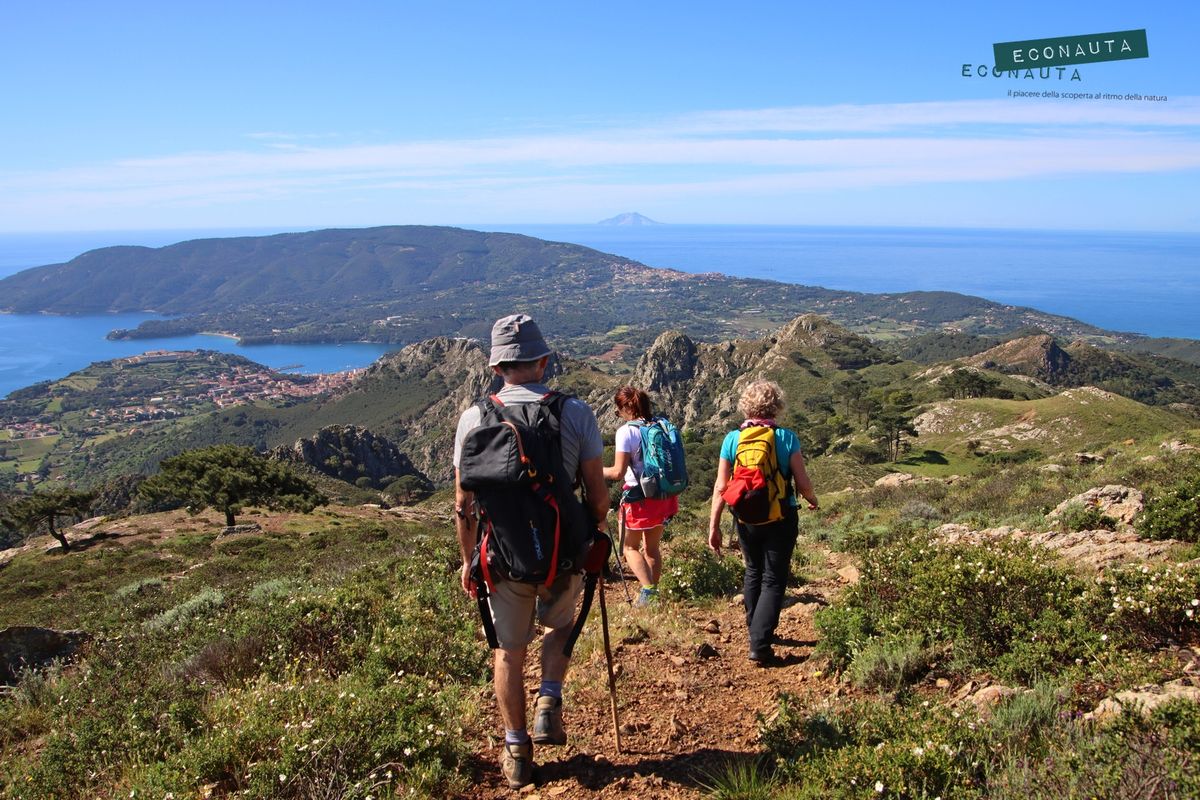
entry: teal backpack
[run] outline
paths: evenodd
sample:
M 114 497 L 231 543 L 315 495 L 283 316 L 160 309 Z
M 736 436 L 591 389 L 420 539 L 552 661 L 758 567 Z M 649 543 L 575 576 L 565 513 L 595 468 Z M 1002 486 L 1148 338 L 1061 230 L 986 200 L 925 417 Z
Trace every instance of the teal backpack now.
M 646 423 L 634 422 L 629 423 L 640 431 L 643 468 L 638 482 L 645 498 L 657 498 L 678 495 L 688 486 L 688 480 L 683 443 L 678 429 L 665 417 L 655 416 Z

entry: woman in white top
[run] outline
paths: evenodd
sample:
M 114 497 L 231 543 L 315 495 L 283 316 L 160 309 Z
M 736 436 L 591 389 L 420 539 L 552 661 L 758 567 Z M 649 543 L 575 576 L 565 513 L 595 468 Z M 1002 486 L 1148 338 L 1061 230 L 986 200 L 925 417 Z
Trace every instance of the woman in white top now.
M 626 422 L 616 432 L 615 463 L 604 469 L 604 477 L 611 481 L 623 479 L 626 492 L 632 489 L 640 499 L 623 502 L 620 509 L 625 523 L 624 557 L 642 586 L 638 599 L 638 605 L 648 605 L 656 599 L 657 587 L 661 574 L 661 557 L 660 544 L 664 523 L 678 512 L 678 498 L 674 496 L 659 498 L 643 498 L 637 489 L 642 467 L 641 438 L 640 426 L 648 423 L 651 418 L 650 400 L 646 392 L 631 386 L 624 386 L 615 393 L 614 400 L 619 414 Z

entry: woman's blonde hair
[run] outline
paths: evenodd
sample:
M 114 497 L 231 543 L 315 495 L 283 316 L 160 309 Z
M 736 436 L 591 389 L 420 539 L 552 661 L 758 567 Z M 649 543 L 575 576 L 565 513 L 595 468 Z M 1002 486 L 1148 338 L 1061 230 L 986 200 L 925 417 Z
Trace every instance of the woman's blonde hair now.
M 751 382 L 743 391 L 738 402 L 738 409 L 747 418 L 775 418 L 784 407 L 784 394 L 778 383 L 762 379 Z

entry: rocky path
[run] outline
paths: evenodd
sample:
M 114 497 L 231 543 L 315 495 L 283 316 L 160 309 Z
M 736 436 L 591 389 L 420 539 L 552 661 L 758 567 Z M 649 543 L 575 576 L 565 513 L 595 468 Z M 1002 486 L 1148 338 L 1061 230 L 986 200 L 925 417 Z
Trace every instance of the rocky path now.
M 476 783 L 461 797 L 478 798 L 671 798 L 701 798 L 705 781 L 731 761 L 756 757 L 760 719 L 774 713 L 780 692 L 803 696 L 827 696 L 837 688 L 809 659 L 817 642 L 812 615 L 835 589 L 834 585 L 813 584 L 790 589 L 777 633 L 779 665 L 762 669 L 748 661 L 747 633 L 740 601 L 727 601 L 702 609 L 673 603 L 649 610 L 628 607 L 619 584 L 610 584 L 607 593 L 614 658 L 619 674 L 617 682 L 623 753 L 616 754 L 597 604 L 576 653 L 568 683 L 564 716 L 571 742 L 563 747 L 540 747 L 536 752 L 535 785 L 518 793 L 506 788 L 498 768 L 500 724 L 491 695 L 480 697 L 485 711 L 475 747 Z M 526 673 L 531 708 L 538 686 L 535 667 Z

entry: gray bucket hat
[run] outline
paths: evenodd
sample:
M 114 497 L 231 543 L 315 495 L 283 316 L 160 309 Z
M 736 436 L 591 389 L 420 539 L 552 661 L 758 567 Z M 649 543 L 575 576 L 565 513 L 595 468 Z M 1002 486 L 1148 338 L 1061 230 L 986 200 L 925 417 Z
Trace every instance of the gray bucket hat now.
M 522 362 L 535 361 L 552 353 L 544 340 L 537 324 L 530 316 L 523 314 L 514 314 L 500 319 L 494 324 L 491 335 L 491 348 L 488 366 L 496 366 L 503 362 Z

